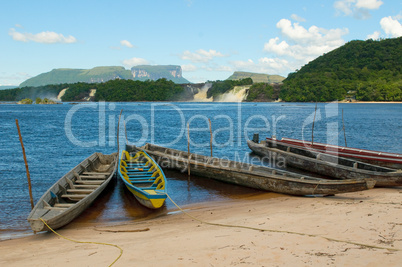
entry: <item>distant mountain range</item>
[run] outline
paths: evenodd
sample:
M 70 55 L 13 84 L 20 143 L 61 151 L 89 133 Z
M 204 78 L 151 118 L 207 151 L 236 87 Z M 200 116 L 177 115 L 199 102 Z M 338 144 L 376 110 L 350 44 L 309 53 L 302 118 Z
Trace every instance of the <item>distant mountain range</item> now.
M 279 75 L 273 75 L 257 73 L 246 72 L 236 71 L 226 80 L 238 80 L 248 78 L 252 78 L 253 82 L 256 83 L 271 83 L 269 84 L 276 83 L 280 83 L 286 78 Z
M 148 80 L 156 80 L 162 78 L 166 78 L 167 80 L 171 80 L 176 83 L 190 83 L 189 81 L 182 77 L 182 70 L 180 66 L 172 65 L 142 65 L 133 67 L 130 71 L 123 67 L 117 66 L 97 67 L 90 69 L 68 69 L 64 68 L 58 69 L 54 69 L 49 72 L 40 74 L 21 83 L 19 87 L 36 86 L 40 86 L 52 84 L 73 83 L 79 82 L 94 83 L 100 83 L 116 79 L 139 80 L 143 81 Z

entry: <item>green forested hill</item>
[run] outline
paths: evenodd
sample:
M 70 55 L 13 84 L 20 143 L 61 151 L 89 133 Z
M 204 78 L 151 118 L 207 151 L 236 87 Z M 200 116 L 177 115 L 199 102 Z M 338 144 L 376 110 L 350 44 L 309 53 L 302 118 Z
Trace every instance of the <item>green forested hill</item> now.
M 382 40 L 376 41 L 371 40 L 363 41 L 352 41 L 310 62 L 295 73 L 291 73 L 283 82 L 280 97 L 286 101 L 323 101 L 342 100 L 348 95 L 355 96 L 357 100 L 368 101 L 402 101 L 402 37 Z

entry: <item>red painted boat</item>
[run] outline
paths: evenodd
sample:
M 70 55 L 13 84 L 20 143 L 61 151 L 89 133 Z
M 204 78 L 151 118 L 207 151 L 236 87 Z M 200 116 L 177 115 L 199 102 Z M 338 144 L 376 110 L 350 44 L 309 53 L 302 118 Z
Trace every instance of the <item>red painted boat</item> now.
M 274 136 L 273 138 L 267 138 L 268 141 L 274 141 L 302 149 L 306 149 L 312 151 L 334 155 L 342 157 L 349 158 L 357 159 L 360 161 L 365 162 L 376 165 L 397 169 L 402 169 L 402 154 L 384 152 L 369 150 L 354 148 L 339 146 L 315 142 L 313 144 L 309 141 L 287 138 L 282 138 L 281 140 L 277 140 Z

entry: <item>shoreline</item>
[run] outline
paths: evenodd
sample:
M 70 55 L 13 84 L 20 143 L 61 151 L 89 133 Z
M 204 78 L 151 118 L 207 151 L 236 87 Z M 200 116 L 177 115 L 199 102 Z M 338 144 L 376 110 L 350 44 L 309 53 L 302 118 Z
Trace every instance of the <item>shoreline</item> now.
M 67 227 L 56 231 L 66 237 L 82 241 L 107 243 L 119 246 L 124 252 L 113 266 L 124 266 L 138 264 L 145 266 L 161 265 L 166 266 L 229 266 L 241 264 L 252 266 L 280 266 L 284 265 L 305 266 L 341 265 L 346 266 L 399 266 L 402 253 L 402 225 L 401 221 L 402 197 L 402 186 L 393 188 L 377 188 L 360 192 L 341 194 L 331 197 L 293 197 L 285 195 L 269 199 L 269 193 L 264 193 L 239 199 L 224 201 L 203 203 L 182 207 L 192 216 L 214 224 L 237 225 L 256 228 L 249 229 L 211 225 L 199 222 L 180 212 L 174 211 L 170 214 L 147 220 L 127 222 L 110 226 L 91 225 L 87 227 Z M 45 233 L 17 239 L 0 241 L 0 264 L 6 266 L 52 266 L 56 265 L 67 266 L 101 266 L 110 265 L 119 255 L 119 248 L 95 244 L 78 244 L 63 239 L 52 233 Z
M 332 103 L 336 101 L 328 102 L 297 102 L 275 101 L 267 101 L 263 102 L 257 101 L 248 101 L 230 102 L 208 101 L 192 101 L 105 101 L 105 103 L 164 103 L 162 102 L 171 103 L 209 103 L 207 104 L 216 103 L 276 103 L 280 104 L 287 103 L 285 104 L 300 103 Z M 100 103 L 96 101 L 86 101 L 64 102 L 60 102 L 44 104 L 26 104 L 18 103 L 18 101 L 0 101 L 0 105 L 12 105 L 16 104 L 21 105 L 43 105 L 66 104 L 71 104 Z M 343 101 L 338 101 L 339 104 L 402 104 L 402 101 L 345 101 L 341 100 Z

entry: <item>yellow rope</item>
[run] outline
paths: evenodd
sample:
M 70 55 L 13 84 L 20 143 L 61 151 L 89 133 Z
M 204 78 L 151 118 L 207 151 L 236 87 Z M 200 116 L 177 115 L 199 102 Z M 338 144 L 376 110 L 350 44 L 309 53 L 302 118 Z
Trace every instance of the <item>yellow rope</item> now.
M 247 226 L 235 225 L 226 224 L 214 223 L 207 222 L 197 218 L 184 211 L 180 206 L 173 201 L 171 197 L 167 194 L 167 196 L 172 203 L 182 212 L 189 217 L 201 223 L 207 224 L 209 225 L 226 227 L 239 228 L 254 230 L 260 231 L 282 233 L 297 235 L 312 237 L 320 237 L 325 239 L 329 241 L 351 244 L 368 248 L 383 249 L 385 249 L 391 251 L 402 251 L 402 249 L 392 248 L 383 247 L 371 245 L 350 241 L 337 239 L 323 236 L 319 235 L 302 233 L 298 232 L 288 231 L 283 230 L 265 229 Z
M 79 243 L 94 244 L 112 246 L 117 248 L 120 250 L 120 254 L 109 266 L 109 267 L 113 265 L 113 264 L 117 262 L 122 255 L 123 253 L 123 249 L 117 245 L 113 244 L 96 242 L 81 241 L 75 240 L 65 237 L 58 233 L 54 230 L 41 218 L 39 219 L 54 233 L 60 237 L 64 239 L 68 240 L 72 242 Z

